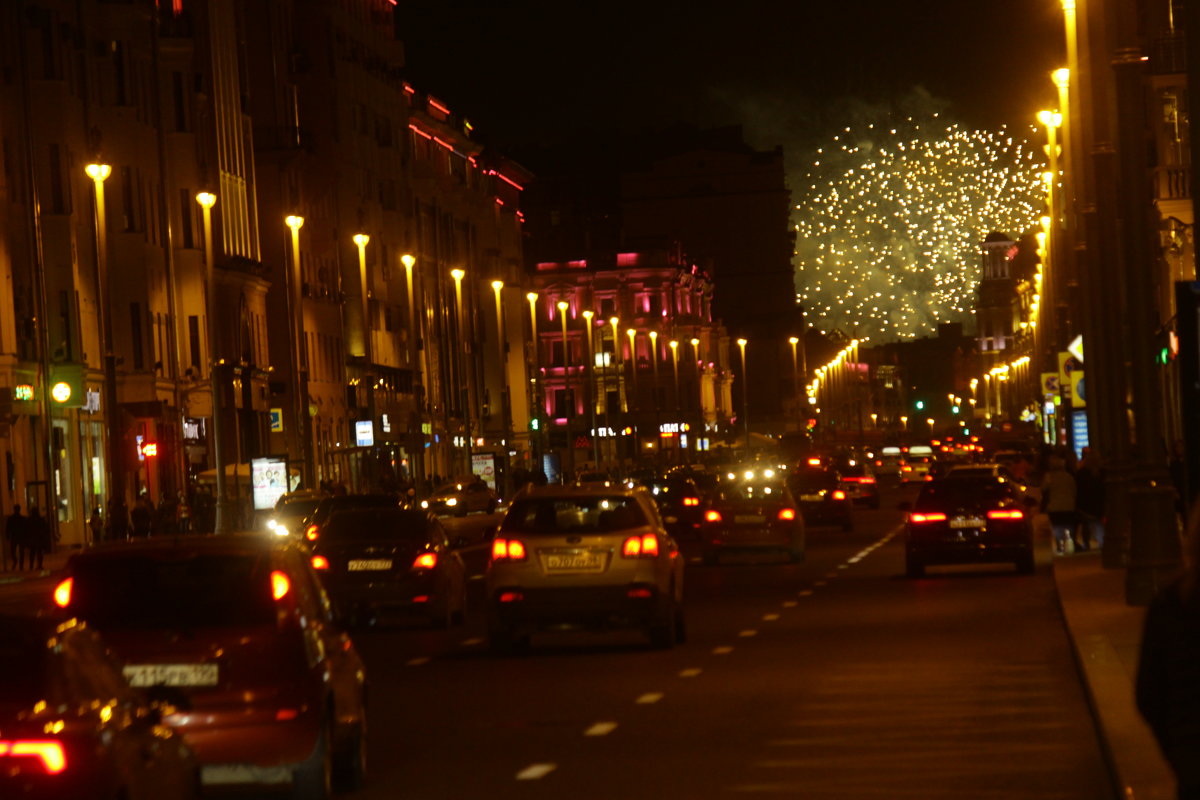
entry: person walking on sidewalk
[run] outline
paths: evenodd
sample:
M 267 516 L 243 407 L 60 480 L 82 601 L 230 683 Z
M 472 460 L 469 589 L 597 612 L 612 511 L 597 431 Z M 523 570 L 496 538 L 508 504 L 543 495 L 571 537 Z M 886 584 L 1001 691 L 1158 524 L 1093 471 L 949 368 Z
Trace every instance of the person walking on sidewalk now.
M 30 569 L 40 570 L 44 569 L 44 557 L 51 547 L 51 533 L 49 525 L 46 519 L 42 517 L 38 508 L 34 505 L 30 510 L 27 532 L 30 557 Z
M 94 505 L 87 523 L 88 530 L 90 531 L 90 545 L 94 545 L 102 541 L 104 524 L 100 510 L 98 505 Z
M 1077 490 L 1076 495 L 1076 507 L 1078 514 L 1078 527 L 1075 533 L 1075 545 L 1077 550 L 1085 551 L 1093 547 L 1102 547 L 1105 530 L 1104 522 L 1105 500 L 1105 475 L 1094 454 L 1086 446 L 1083 450 L 1083 457 L 1075 476 Z
M 1181 800 L 1200 800 L 1200 502 L 1192 507 L 1184 547 L 1184 571 L 1176 580 L 1160 591 L 1149 606 L 1144 622 L 1135 687 L 1137 708 L 1149 725 L 1177 780 L 1177 797 Z
M 1048 459 L 1048 467 L 1041 486 L 1041 508 L 1049 517 L 1055 541 L 1056 553 L 1061 554 L 1066 552 L 1067 542 L 1073 539 L 1077 516 L 1076 509 L 1076 480 L 1066 469 L 1066 462 L 1061 456 L 1053 455 Z
M 15 504 L 12 513 L 6 518 L 5 531 L 5 542 L 7 546 L 12 568 L 21 571 L 24 567 L 25 554 L 28 540 L 28 518 L 22 514 L 20 504 Z

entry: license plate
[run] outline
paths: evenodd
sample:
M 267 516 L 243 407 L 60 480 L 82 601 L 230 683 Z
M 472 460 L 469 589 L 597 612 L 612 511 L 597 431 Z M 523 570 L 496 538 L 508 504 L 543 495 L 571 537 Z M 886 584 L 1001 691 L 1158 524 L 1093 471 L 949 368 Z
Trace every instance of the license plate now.
M 949 521 L 949 527 L 953 529 L 976 528 L 980 528 L 985 527 L 985 521 L 981 518 L 956 518 Z
M 593 553 L 574 553 L 570 554 L 546 554 L 546 568 L 551 571 L 599 571 L 602 567 L 601 555 Z
M 801 496 L 801 500 L 807 502 L 811 502 L 820 501 L 823 499 L 821 494 L 805 494 Z
M 359 560 L 349 560 L 348 565 L 348 571 L 384 571 L 392 569 L 393 563 L 391 559 L 363 559 Z
M 734 520 L 735 524 L 761 524 L 765 522 L 765 517 L 761 515 L 735 515 Z
M 218 665 L 214 663 L 194 664 L 138 664 L 128 665 L 123 668 L 124 675 L 132 687 L 148 687 L 158 685 L 174 687 L 216 686 L 218 682 Z

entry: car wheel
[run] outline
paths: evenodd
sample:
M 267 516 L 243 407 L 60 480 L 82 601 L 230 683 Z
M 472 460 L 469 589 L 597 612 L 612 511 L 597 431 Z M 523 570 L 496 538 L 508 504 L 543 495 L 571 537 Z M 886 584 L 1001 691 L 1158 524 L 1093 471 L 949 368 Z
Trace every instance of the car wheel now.
M 365 712 L 355 727 L 349 741 L 337 758 L 335 765 L 335 776 L 338 790 L 351 791 L 361 788 L 365 783 L 367 768 L 366 725 Z
M 1015 563 L 1017 571 L 1022 574 L 1031 574 L 1035 572 L 1035 560 L 1032 551 L 1022 555 Z
M 506 627 L 494 626 L 488 629 L 488 650 L 495 655 L 511 655 L 518 651 L 529 647 L 529 636 L 518 636 L 514 630 Z
M 906 575 L 910 578 L 920 578 L 924 576 L 925 572 L 925 567 L 924 563 L 911 554 L 906 557 Z
M 322 730 L 312 754 L 294 771 L 291 796 L 293 800 L 328 800 L 332 795 L 332 748 L 328 725 Z
M 437 604 L 436 609 L 429 619 L 431 629 L 446 630 L 453 626 L 454 615 L 450 599 L 448 594 L 444 594 L 440 602 Z
M 682 608 L 677 608 L 675 618 L 675 642 L 681 644 L 687 642 L 687 629 L 685 616 Z
M 678 609 L 674 599 L 674 587 L 669 590 L 667 607 L 662 614 L 662 618 L 654 623 L 648 628 L 647 632 L 651 645 L 655 649 L 670 649 L 674 647 L 677 641 Z

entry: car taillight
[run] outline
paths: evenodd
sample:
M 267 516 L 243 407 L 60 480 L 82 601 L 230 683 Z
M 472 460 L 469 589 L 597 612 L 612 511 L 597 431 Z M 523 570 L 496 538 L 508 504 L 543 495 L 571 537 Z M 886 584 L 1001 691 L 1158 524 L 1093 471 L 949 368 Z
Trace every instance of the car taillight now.
M 873 477 L 869 476 L 865 476 L 857 479 L 860 484 L 875 484 L 877 480 Z
M 493 561 L 524 561 L 527 556 L 526 546 L 519 540 L 498 538 L 493 541 L 492 554 Z
M 686 507 L 694 507 L 699 505 L 699 498 L 695 497 L 685 497 L 683 500 L 683 505 Z
M 437 563 L 437 554 L 433 552 L 423 552 L 416 557 L 412 565 L 412 569 L 431 569 L 435 567 Z
M 330 565 L 328 560 L 325 556 L 319 555 L 314 555 L 311 560 L 311 565 L 314 570 L 325 571 L 329 569 Z
M 778 512 L 777 519 L 783 521 L 789 521 L 794 520 L 796 516 L 795 509 L 789 508 L 783 508 Z
M 904 465 L 906 466 L 901 467 L 901 471 L 904 472 L 909 472 L 913 471 L 911 466 Z
M 270 575 L 271 585 L 273 597 L 277 601 L 281 600 L 286 597 L 290 589 L 290 581 L 287 575 L 283 571 L 277 570 L 273 570 Z
M 842 489 L 832 491 L 832 498 L 838 501 L 846 499 L 846 494 Z
M 722 516 L 719 511 L 714 510 L 710 510 L 705 513 L 705 521 L 711 523 L 718 523 L 722 521 Z
M 627 558 L 650 557 L 657 557 L 659 553 L 658 537 L 653 533 L 640 534 L 642 535 L 628 537 L 624 542 L 622 548 L 622 555 Z
M 923 523 L 940 522 L 947 520 L 946 514 L 938 512 L 915 512 L 910 515 L 910 522 L 919 524 Z
M 993 520 L 1020 520 L 1024 518 L 1023 512 L 1018 509 L 998 509 L 996 510 L 991 510 L 987 512 L 987 518 Z
M 821 466 L 821 459 L 816 457 L 807 459 L 807 464 L 810 466 Z
M 315 524 L 307 526 L 304 534 L 306 539 L 310 541 L 315 541 L 319 536 L 319 525 Z
M 29 759 L 37 762 L 46 774 L 58 774 L 64 771 L 67 765 L 65 750 L 60 742 L 52 740 L 0 740 L 0 759 Z
M 58 583 L 53 592 L 53 597 L 55 604 L 62 608 L 66 608 L 70 604 L 72 595 L 73 585 L 73 578 L 69 577 Z

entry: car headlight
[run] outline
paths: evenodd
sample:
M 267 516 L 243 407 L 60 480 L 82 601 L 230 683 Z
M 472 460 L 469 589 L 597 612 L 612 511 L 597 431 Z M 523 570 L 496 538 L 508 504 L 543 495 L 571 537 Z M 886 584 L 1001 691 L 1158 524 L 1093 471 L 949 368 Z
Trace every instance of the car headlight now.
M 428 509 L 429 505 L 429 504 L 428 500 L 422 500 L 420 503 L 420 507 L 423 509 Z
M 447 506 L 455 506 L 458 502 L 457 498 L 452 497 L 444 498 L 444 504 Z
M 285 537 L 289 535 L 289 532 L 286 526 L 276 523 L 273 528 L 273 532 L 278 536 Z

